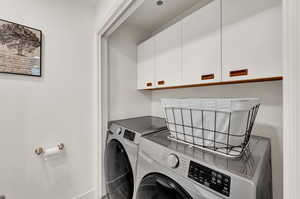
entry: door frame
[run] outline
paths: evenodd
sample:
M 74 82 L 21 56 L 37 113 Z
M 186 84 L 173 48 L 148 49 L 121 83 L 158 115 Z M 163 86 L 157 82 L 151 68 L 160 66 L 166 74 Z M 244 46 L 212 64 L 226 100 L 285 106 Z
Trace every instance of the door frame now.
M 283 15 L 284 27 L 283 25 L 284 41 L 283 50 L 284 58 L 283 69 L 284 69 L 283 92 L 283 157 L 284 161 L 283 164 L 284 188 L 283 186 L 284 194 L 284 199 L 295 199 L 300 198 L 300 192 L 298 179 L 300 176 L 299 166 L 300 168 L 300 148 L 298 142 L 300 142 L 300 137 L 297 132 L 300 128 L 300 81 L 298 77 L 300 77 L 299 62 L 300 64 L 300 56 L 299 52 L 300 46 L 300 14 L 300 4 L 299 0 L 283 0 Z
M 97 133 L 96 162 L 97 166 L 96 170 L 95 185 L 96 189 L 95 198 L 98 199 L 102 198 L 106 194 L 104 178 L 104 167 L 103 169 L 104 154 L 106 142 L 106 132 L 108 128 L 107 124 L 109 116 L 109 106 L 108 95 L 109 97 L 108 89 L 109 83 L 108 76 L 109 72 L 108 51 L 108 40 L 109 36 L 122 22 L 142 4 L 146 0 L 117 0 L 102 21 L 97 22 L 96 26 L 100 27 L 96 33 L 96 46 L 97 83 Z
M 284 74 L 283 87 L 283 141 L 284 169 L 283 173 L 284 179 L 284 199 L 296 199 L 300 198 L 300 190 L 297 186 L 298 180 L 300 173 L 298 169 L 300 166 L 300 148 L 297 143 L 300 142 L 300 137 L 297 132 L 297 129 L 300 129 L 300 80 L 296 80 L 300 75 L 300 56 L 299 52 L 300 46 L 300 17 L 296 12 L 300 13 L 300 4 L 299 0 L 283 0 L 283 49 L 284 60 L 283 67 Z M 113 7 L 99 24 L 99 28 L 96 33 L 97 41 L 97 102 L 98 100 L 97 115 L 97 155 L 96 159 L 97 163 L 96 188 L 96 198 L 101 198 L 105 193 L 105 185 L 103 179 L 103 162 L 105 142 L 106 137 L 105 133 L 107 129 L 107 124 L 109 112 L 108 91 L 108 35 L 115 29 L 137 8 L 146 0 L 121 0 L 116 2 Z

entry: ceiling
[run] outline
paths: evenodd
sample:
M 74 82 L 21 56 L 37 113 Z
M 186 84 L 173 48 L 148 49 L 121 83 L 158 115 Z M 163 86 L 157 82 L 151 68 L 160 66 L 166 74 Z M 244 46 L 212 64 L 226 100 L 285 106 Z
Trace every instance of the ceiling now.
M 193 7 L 198 3 L 202 1 L 200 0 L 163 0 L 164 4 L 161 6 L 157 6 L 156 4 L 156 0 L 145 0 L 145 2 L 127 19 L 126 23 L 128 23 L 136 26 L 146 31 L 153 32 L 157 31 L 158 29 L 186 11 Z

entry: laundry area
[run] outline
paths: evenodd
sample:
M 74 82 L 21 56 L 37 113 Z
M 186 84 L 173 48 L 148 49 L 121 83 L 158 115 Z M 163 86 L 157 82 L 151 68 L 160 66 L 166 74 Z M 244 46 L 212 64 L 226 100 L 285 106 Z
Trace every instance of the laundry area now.
M 129 6 L 105 33 L 101 49 L 103 66 L 101 70 L 102 129 L 103 187 L 103 198 L 118 199 L 275 199 L 283 199 L 283 77 L 283 37 L 282 0 L 276 0 L 156 0 L 137 0 Z

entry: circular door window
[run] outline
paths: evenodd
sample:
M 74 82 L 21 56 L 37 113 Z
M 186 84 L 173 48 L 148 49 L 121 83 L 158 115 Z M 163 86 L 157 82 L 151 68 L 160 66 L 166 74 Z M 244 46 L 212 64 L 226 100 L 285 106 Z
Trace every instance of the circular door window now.
M 160 174 L 150 174 L 144 178 L 139 186 L 137 194 L 137 198 L 140 199 L 193 199 L 179 184 L 170 178 L 164 175 Z
M 111 140 L 107 145 L 105 153 L 105 175 L 107 192 L 110 199 L 132 199 L 133 195 L 134 185 L 133 174 L 130 162 L 127 154 L 124 148 L 120 142 L 116 140 Z

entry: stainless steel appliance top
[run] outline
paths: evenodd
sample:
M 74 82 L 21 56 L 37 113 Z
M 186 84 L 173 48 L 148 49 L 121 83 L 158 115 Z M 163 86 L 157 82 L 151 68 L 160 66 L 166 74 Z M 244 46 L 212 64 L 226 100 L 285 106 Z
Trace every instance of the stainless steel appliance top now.
M 109 122 L 109 126 L 110 128 L 112 124 L 116 124 L 134 132 L 139 134 L 144 135 L 151 133 L 167 130 L 165 119 L 157 117 L 149 116 L 143 116 L 145 117 L 140 117 L 132 118 L 121 120 L 113 121 Z
M 208 152 L 207 152 L 195 147 L 169 139 L 170 131 L 163 131 L 163 132 L 152 134 L 146 135 L 144 138 L 166 147 L 176 152 L 180 153 L 193 159 L 200 163 L 203 162 L 207 164 L 212 165 L 217 168 L 222 170 L 226 170 L 235 174 L 239 176 L 244 177 L 251 179 L 255 176 L 258 177 L 259 173 L 262 172 L 259 166 L 263 162 L 265 157 L 270 157 L 271 147 L 270 140 L 266 138 L 256 136 L 252 136 L 250 140 L 249 147 L 243 156 L 239 159 L 227 159 L 221 156 Z

